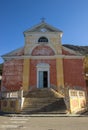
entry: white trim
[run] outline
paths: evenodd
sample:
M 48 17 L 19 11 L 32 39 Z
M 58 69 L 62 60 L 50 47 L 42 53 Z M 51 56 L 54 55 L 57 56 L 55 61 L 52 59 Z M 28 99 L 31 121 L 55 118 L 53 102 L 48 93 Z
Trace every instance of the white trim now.
M 72 56 L 68 55 L 61 55 L 47 56 L 32 56 L 28 55 L 25 55 L 21 56 L 3 56 L 3 59 L 26 59 L 24 58 L 29 59 L 27 58 L 32 59 L 53 59 L 58 58 L 71 59 L 82 59 L 86 57 L 84 56 L 79 56 L 75 55 L 77 56 L 71 55 Z
M 25 37 L 32 35 L 42 35 L 40 34 L 45 35 L 58 35 L 62 34 L 63 36 L 63 33 L 57 32 L 50 32 L 46 31 L 48 32 L 33 32 L 25 33 L 24 36 Z
M 39 88 L 39 72 L 42 71 L 47 71 L 48 73 L 48 88 L 50 88 L 50 68 L 49 64 L 45 63 L 40 63 L 36 66 L 37 70 L 37 88 Z
M 62 31 L 57 28 L 52 26 L 53 25 L 50 25 L 45 22 L 42 22 L 38 24 L 33 26 L 33 27 L 30 28 L 23 32 L 24 35 L 30 34 L 31 32 L 35 32 L 36 33 L 35 29 L 36 31 L 36 28 L 47 28 L 48 26 L 48 31 L 49 29 L 54 31 L 50 31 L 51 32 L 55 32 L 64 33 Z M 40 31 L 40 33 L 41 33 L 41 32 Z

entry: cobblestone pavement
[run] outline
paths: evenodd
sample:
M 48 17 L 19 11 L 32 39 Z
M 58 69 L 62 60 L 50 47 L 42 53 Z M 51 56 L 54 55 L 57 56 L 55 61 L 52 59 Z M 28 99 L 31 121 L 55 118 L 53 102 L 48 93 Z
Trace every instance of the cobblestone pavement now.
M 88 130 L 88 117 L 84 117 L 86 116 L 82 117 L 28 117 L 30 116 L 26 117 L 17 117 L 13 115 L 12 117 L 0 116 L 0 130 Z

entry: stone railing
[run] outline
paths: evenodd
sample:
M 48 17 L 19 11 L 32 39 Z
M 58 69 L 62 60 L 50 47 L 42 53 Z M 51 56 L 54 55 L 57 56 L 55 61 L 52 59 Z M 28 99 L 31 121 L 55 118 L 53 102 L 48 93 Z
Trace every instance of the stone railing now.
M 76 87 L 72 88 L 68 86 L 69 87 L 59 87 L 58 92 L 64 96 L 64 100 L 66 105 L 69 112 L 73 113 L 74 112 L 81 111 L 81 110 L 86 108 L 87 104 L 87 100 L 86 91 L 81 89 L 80 87 Z
M 5 91 L 1 92 L 1 98 L 19 98 L 23 97 L 23 90 L 18 90 L 20 91 Z
M 20 112 L 23 106 L 24 99 L 23 96 L 23 90 L 18 90 L 20 91 L 9 91 L 11 92 L 3 91 L 1 94 L 1 111 L 6 112 L 13 112 L 11 113 L 18 112 L 16 113 Z

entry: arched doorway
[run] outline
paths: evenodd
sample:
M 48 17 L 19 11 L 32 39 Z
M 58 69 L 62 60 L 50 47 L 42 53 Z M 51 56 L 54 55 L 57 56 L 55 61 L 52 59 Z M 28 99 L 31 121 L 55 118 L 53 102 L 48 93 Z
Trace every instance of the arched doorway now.
M 49 88 L 50 86 L 50 68 L 49 64 L 43 63 L 41 63 L 37 65 L 37 88 Z

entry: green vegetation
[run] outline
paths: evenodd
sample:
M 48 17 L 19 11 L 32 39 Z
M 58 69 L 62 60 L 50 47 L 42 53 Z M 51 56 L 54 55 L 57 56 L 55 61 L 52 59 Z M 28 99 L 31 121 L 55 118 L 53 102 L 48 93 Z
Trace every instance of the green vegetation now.
M 0 76 L 2 73 L 2 68 L 3 64 L 0 64 Z

